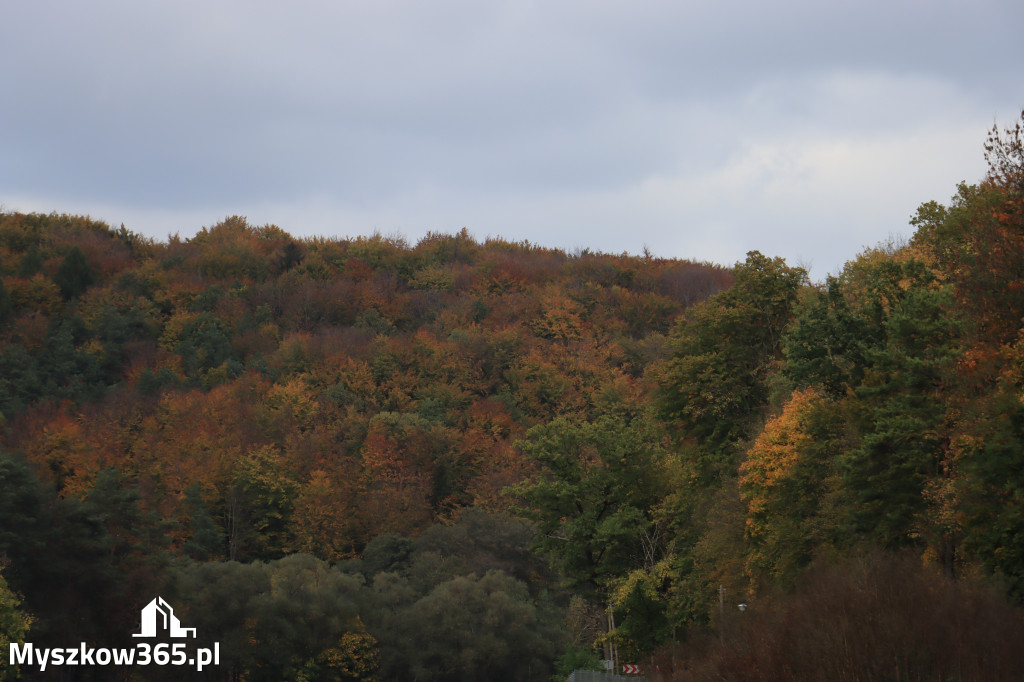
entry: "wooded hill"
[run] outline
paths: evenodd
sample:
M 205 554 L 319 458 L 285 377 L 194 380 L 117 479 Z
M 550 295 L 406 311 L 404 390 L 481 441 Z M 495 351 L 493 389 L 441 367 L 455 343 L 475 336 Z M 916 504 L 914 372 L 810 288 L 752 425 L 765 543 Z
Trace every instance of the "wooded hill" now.
M 842 274 L 813 285 L 801 269 L 754 251 L 733 267 L 633 255 L 557 251 L 528 244 L 475 239 L 467 233 L 428 236 L 415 245 L 380 235 L 349 240 L 293 237 L 276 226 L 252 226 L 239 216 L 166 244 L 82 216 L 0 214 L 0 639 L 114 645 L 138 630 L 138 612 L 158 592 L 174 603 L 181 621 L 222 645 L 221 680 L 545 679 L 553 671 L 594 664 L 597 652 L 614 641 L 623 662 L 660 661 L 665 679 L 771 679 L 773 670 L 790 670 L 793 679 L 821 679 L 824 668 L 796 677 L 793 660 L 832 655 L 779 645 L 758 650 L 780 624 L 757 614 L 799 603 L 813 586 L 897 573 L 910 581 L 903 594 L 941 594 L 960 622 L 936 623 L 877 674 L 921 679 L 1011 679 L 1021 669 L 1009 653 L 1024 643 L 1024 151 L 1020 126 L 988 137 L 989 175 L 977 185 L 961 185 L 949 205 L 924 203 L 912 221 L 917 233 L 907 242 L 866 250 L 848 262 Z M 971 618 L 999 613 L 998 640 L 985 661 L 972 659 L 970 641 L 944 639 L 953 631 L 983 632 Z M 746 621 L 720 608 L 720 594 L 752 604 Z M 181 679 L 181 670 L 134 670 L 132 680 Z M 604 632 L 605 609 L 611 603 L 617 625 L 614 636 Z M 80 679 L 104 679 L 104 671 L 77 670 Z

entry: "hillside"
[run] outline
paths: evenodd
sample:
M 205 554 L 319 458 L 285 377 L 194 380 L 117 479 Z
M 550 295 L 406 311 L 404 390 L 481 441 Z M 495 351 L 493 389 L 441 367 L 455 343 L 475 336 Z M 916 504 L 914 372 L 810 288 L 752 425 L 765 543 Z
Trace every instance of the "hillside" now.
M 331 562 L 359 557 L 372 539 L 389 533 L 415 537 L 438 522 L 450 524 L 468 508 L 504 511 L 512 503 L 504 491 L 537 471 L 537 464 L 512 447 L 531 427 L 565 417 L 586 421 L 621 412 L 640 415 L 651 401 L 645 370 L 665 353 L 665 335 L 680 312 L 732 283 L 729 269 L 677 260 L 564 252 L 495 240 L 479 243 L 467 234 L 429 236 L 413 247 L 395 238 L 296 239 L 274 226 L 255 227 L 235 216 L 186 239 L 160 243 L 78 216 L 5 214 L 0 219 L 0 320 L 0 395 L 5 447 L 41 481 L 41 524 L 77 523 L 79 516 L 103 518 L 100 527 L 71 528 L 71 536 L 90 535 L 114 560 L 101 571 L 74 547 L 53 547 L 82 572 L 130 573 L 141 589 L 161 580 L 157 557 L 186 557 L 200 562 L 273 560 L 303 552 Z M 30 553 L 6 571 L 38 613 L 56 607 L 31 590 L 61 559 Z M 124 586 L 101 582 L 101 604 L 81 607 L 83 619 L 125 597 Z
M 221 512 L 239 476 L 271 477 L 294 509 L 279 519 L 274 542 L 233 525 L 224 552 L 210 547 L 211 555 L 250 560 L 304 550 L 332 560 L 353 555 L 380 532 L 415 532 L 465 506 L 496 504 L 503 487 L 522 479 L 525 465 L 510 447 L 530 427 L 565 415 L 589 419 L 624 401 L 641 410 L 648 393 L 641 379 L 647 366 L 664 353 L 664 336 L 680 311 L 729 284 L 731 275 L 722 267 L 650 258 L 567 253 L 497 241 L 479 244 L 466 234 L 427 237 L 413 248 L 395 239 L 297 240 L 275 226 L 253 227 L 233 217 L 186 240 L 158 244 L 80 217 L 11 214 L 0 222 L 5 313 L 0 358 L 8 445 L 52 479 L 59 494 L 87 497 L 100 471 L 112 466 L 145 492 L 142 506 L 179 525 L 174 544 L 188 541 L 188 498 Z M 318 529 L 297 517 L 316 509 Z
M 619 661 L 658 665 L 663 679 L 836 679 L 857 670 L 867 679 L 1015 679 L 1024 638 L 1024 136 L 1020 125 L 988 138 L 989 174 L 976 185 L 962 184 L 948 205 L 925 202 L 911 221 L 917 231 L 907 243 L 884 245 L 853 255 L 840 274 L 814 285 L 803 270 L 754 250 L 732 268 L 673 259 L 563 251 L 460 234 L 431 235 L 412 246 L 397 238 L 303 239 L 235 217 L 165 244 L 79 216 L 0 214 L 0 414 L 0 548 L 8 617 L 4 637 L 42 642 L 121 641 L 137 629 L 139 608 L 159 593 L 175 604 L 182 622 L 222 645 L 226 662 L 214 675 L 225 680 L 433 679 L 539 680 L 614 654 Z M 130 679 L 178 679 L 148 668 Z

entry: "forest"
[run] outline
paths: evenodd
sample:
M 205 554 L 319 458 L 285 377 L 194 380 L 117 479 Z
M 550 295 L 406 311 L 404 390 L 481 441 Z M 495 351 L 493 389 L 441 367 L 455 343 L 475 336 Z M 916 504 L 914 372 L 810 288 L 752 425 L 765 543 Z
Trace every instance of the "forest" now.
M 649 680 L 1011 680 L 1024 678 L 1024 248 L 1024 114 L 1014 128 L 993 128 L 984 145 L 988 174 L 975 184 L 961 183 L 947 204 L 927 200 L 912 217 L 913 237 L 864 249 L 824 282 L 811 282 L 803 269 L 756 250 L 732 266 L 640 255 L 571 252 L 469 234 L 430 234 L 414 245 L 397 236 L 295 238 L 281 228 L 231 216 L 187 239 L 156 240 L 82 216 L 0 212 L 0 611 L 1 679 L 294 681 L 363 680 L 564 680 L 573 669 L 600 669 L 603 658 L 641 666 Z M 131 647 L 141 608 L 160 594 L 202 642 L 219 642 L 221 664 L 202 673 L 169 667 L 20 669 L 6 660 L 8 645 Z

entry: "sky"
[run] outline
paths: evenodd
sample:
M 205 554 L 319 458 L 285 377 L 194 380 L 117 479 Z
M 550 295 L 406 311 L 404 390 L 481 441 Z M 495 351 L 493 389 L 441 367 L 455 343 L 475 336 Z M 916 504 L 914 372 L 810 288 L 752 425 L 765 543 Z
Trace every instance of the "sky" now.
M 480 241 L 492 236 L 565 249 L 641 253 L 732 265 L 753 249 L 810 268 L 815 280 L 835 272 L 866 247 L 913 234 L 907 220 L 925 200 L 949 201 L 960 181 L 979 182 L 985 174 L 983 143 L 992 125 L 1011 126 L 1024 110 L 1024 4 L 1017 0 L 732 1 L 484 0 L 173 0 L 35 0 L 7 4 L 0 30 L 0 203 L 5 211 L 82 214 L 156 238 L 190 235 L 231 215 L 245 215 L 253 225 L 275 224 L 296 236 L 351 237 L 379 232 L 415 243 L 427 233 L 467 230 Z

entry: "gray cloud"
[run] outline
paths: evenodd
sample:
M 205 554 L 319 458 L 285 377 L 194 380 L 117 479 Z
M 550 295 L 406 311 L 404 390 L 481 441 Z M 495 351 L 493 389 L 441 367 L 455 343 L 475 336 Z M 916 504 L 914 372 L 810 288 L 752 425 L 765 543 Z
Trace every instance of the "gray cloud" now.
M 0 198 L 10 209 L 85 212 L 160 237 L 177 230 L 187 233 L 233 212 L 276 223 L 297 234 L 402 230 L 413 239 L 427 230 L 459 229 L 560 246 L 639 251 L 645 244 L 663 255 L 735 261 L 751 248 L 814 262 L 816 276 L 835 269 L 862 246 L 902 230 L 916 203 L 950 195 L 959 179 L 977 180 L 983 171 L 981 144 L 995 118 L 1007 124 L 1020 113 L 1024 48 L 1014 33 L 1024 22 L 1024 9 L 1012 2 L 725 3 L 615 2 L 407 2 L 62 2 L 43 0 L 9 7 L 0 30 L 0 78 L 5 105 L 0 108 Z

